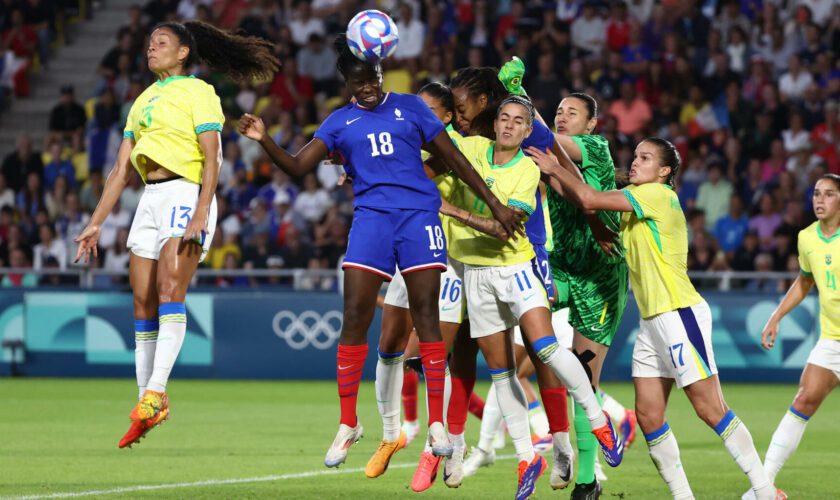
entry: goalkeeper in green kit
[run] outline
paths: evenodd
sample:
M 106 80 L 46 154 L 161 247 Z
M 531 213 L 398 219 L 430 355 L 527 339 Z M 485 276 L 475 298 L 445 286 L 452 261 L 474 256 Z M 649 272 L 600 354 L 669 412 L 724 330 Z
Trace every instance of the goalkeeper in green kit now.
M 595 238 L 590 227 L 591 218 L 598 218 L 608 227 L 618 232 L 620 213 L 603 211 L 587 215 L 552 189 L 547 189 L 547 199 L 553 236 L 553 248 L 549 254 L 549 261 L 557 289 L 556 309 L 569 308 L 569 322 L 574 329 L 573 349 L 589 375 L 593 386 L 597 389 L 604 360 L 621 321 L 628 294 L 628 270 L 619 244 L 606 247 Z M 598 121 L 598 108 L 596 100 L 585 93 L 571 93 L 558 104 L 554 120 L 556 140 L 577 166 L 584 181 L 599 191 L 616 190 L 615 169 L 606 138 L 593 133 Z M 579 460 L 578 474 L 571 499 L 599 498 L 601 487 L 595 477 L 598 444 L 591 437 L 591 429 L 584 413 L 575 405 L 575 422 Z M 636 419 L 634 412 L 625 408 L 604 393 L 602 405 L 619 427 L 626 445 L 630 444 L 635 436 Z M 524 94 L 521 83 L 525 67 L 517 57 L 503 66 L 500 77 L 510 92 Z

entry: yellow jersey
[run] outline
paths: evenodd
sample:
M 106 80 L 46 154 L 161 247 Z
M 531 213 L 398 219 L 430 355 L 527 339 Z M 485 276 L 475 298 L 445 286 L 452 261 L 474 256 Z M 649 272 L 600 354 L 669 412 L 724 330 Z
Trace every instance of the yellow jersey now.
M 833 340 L 840 340 L 840 295 L 837 290 L 837 277 L 840 273 L 840 230 L 830 237 L 826 237 L 821 231 L 819 220 L 798 233 L 798 248 L 800 269 L 802 274 L 814 279 L 818 292 L 820 312 L 820 337 Z
M 539 170 L 535 163 L 520 150 L 516 154 L 512 160 L 503 165 L 494 165 L 493 160 L 495 142 L 483 137 L 475 136 L 462 139 L 461 148 L 464 155 L 495 196 L 504 204 L 512 208 L 520 209 L 530 216 L 536 208 L 536 192 L 540 176 Z M 505 242 L 469 227 L 458 221 L 452 220 L 450 226 L 449 255 L 456 260 L 472 266 L 506 266 L 529 262 L 535 255 L 533 248 L 527 237 L 519 234 L 516 240 L 510 239 Z M 460 179 L 452 196 L 453 204 L 481 217 L 492 217 L 491 213 L 484 202 L 473 193 Z
M 624 212 L 621 221 L 621 234 L 633 292 L 639 308 L 641 317 L 646 319 L 662 313 L 692 306 L 703 301 L 689 280 L 687 272 L 687 260 L 688 246 L 686 221 L 677 196 L 669 186 L 657 183 L 650 183 L 624 188 L 622 192 L 633 207 L 633 212 Z
M 143 180 L 146 181 L 147 164 L 150 160 L 192 182 L 200 184 L 203 172 L 204 156 L 197 139 L 199 134 L 206 132 L 221 132 L 224 119 L 220 101 L 212 86 L 192 76 L 173 76 L 161 81 L 155 82 L 137 97 L 129 112 L 123 137 L 134 141 L 135 145 L 131 153 L 131 161 Z
M 442 198 L 451 203 L 451 199 L 456 187 L 457 181 L 458 180 L 454 173 L 450 171 L 437 176 L 432 179 L 435 183 L 439 191 Z M 450 224 L 451 226 L 451 217 L 440 214 L 441 223 L 447 242 L 451 241 Z M 451 125 L 447 125 L 446 130 L 456 148 L 460 149 L 460 141 L 464 139 Z M 420 151 L 424 161 L 430 156 L 424 151 Z

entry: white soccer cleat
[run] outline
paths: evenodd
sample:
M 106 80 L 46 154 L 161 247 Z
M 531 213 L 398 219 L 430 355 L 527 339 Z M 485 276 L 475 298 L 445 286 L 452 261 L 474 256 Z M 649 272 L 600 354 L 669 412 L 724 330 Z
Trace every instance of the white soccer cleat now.
M 600 461 L 600 457 L 596 456 L 596 460 L 594 470 L 596 479 L 599 483 L 607 481 L 607 477 L 604 471 L 604 469 Z
M 325 467 L 336 467 L 345 462 L 349 447 L 363 437 L 363 427 L 358 420 L 356 427 L 350 427 L 344 424 L 340 424 L 339 430 L 332 444 L 326 453 L 325 462 Z
M 565 444 L 560 444 L 555 441 L 553 448 L 553 463 L 550 478 L 550 486 L 555 490 L 566 488 L 571 482 L 574 474 L 574 467 L 575 453 L 568 440 Z
M 742 495 L 741 500 L 757 500 L 754 492 L 751 488 Z
M 452 456 L 447 459 L 444 468 L 444 481 L 447 486 L 451 488 L 458 488 L 461 484 L 465 475 L 464 472 L 464 457 L 466 450 L 464 446 L 454 446 L 454 450 Z
M 420 431 L 420 427 L 418 421 L 411 422 L 405 421 L 402 426 L 402 430 L 406 433 L 407 438 L 406 443 L 406 447 L 416 438 Z
M 432 455 L 439 457 L 451 457 L 453 453 L 453 446 L 443 425 L 441 422 L 434 422 L 429 426 L 428 435 L 428 442 L 432 449 Z
M 496 457 L 494 448 L 487 452 L 477 447 L 472 447 L 470 454 L 463 463 L 463 475 L 466 477 L 474 475 L 479 468 L 494 465 Z

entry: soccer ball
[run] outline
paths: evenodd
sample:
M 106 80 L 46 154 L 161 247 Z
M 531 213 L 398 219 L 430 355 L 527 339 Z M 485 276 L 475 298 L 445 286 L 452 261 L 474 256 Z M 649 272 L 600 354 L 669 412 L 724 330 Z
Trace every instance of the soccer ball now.
M 371 63 L 377 63 L 391 55 L 397 47 L 399 39 L 398 30 L 393 20 L 383 12 L 376 10 L 366 10 L 359 13 L 349 22 L 346 35 L 350 50 L 358 59 Z

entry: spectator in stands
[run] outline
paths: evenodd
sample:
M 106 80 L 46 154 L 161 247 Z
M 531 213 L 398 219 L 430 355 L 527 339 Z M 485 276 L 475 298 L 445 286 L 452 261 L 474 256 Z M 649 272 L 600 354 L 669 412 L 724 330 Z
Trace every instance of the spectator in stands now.
M 258 191 L 258 195 L 265 200 L 268 206 L 284 203 L 291 205 L 293 204 L 300 190 L 291 182 L 289 177 L 286 173 L 279 169 L 275 169 L 272 178 L 272 182 L 265 185 Z
M 100 248 L 108 249 L 112 248 L 116 241 L 118 232 L 122 229 L 126 229 L 130 228 L 132 220 L 132 214 L 127 211 L 122 207 L 119 198 L 114 205 L 110 213 L 100 227 L 100 236 L 98 244 Z
M 8 187 L 5 176 L 0 172 L 0 209 L 7 207 L 14 208 L 16 203 L 14 191 Z M 0 235 L 0 239 L 2 239 L 2 235 Z
M 414 12 L 414 8 L 409 2 L 403 2 L 400 6 L 397 26 L 400 37 L 399 44 L 393 56 L 395 61 L 406 66 L 412 74 L 416 73 L 419 67 L 419 58 L 424 48 L 426 37 L 426 29 L 424 24 Z
M 44 207 L 43 194 L 41 180 L 40 176 L 36 172 L 31 172 L 27 175 L 25 188 L 18 193 L 17 200 L 17 208 L 22 217 L 26 218 L 30 217 L 34 217 L 36 213 Z
M 778 280 L 766 278 L 756 278 L 747 282 L 745 289 L 751 292 L 778 293 L 778 285 Z M 767 253 L 759 253 L 754 258 L 753 270 L 760 273 L 773 272 L 773 257 Z
M 535 107 L 542 117 L 547 117 L 553 116 L 555 108 L 561 99 L 560 91 L 561 89 L 561 82 L 554 67 L 554 59 L 552 53 L 544 53 L 539 56 L 537 66 L 537 75 L 527 81 L 527 85 L 528 93 Z
M 310 259 L 312 259 L 314 255 L 312 246 L 303 241 L 299 230 L 292 225 L 285 231 L 284 244 L 279 248 L 279 253 L 283 260 L 283 267 L 290 269 L 295 269 L 308 268 Z
M 810 72 L 803 68 L 799 56 L 794 54 L 790 56 L 788 66 L 788 71 L 782 75 L 779 81 L 779 90 L 783 100 L 786 101 L 797 102 L 801 101 L 807 88 L 813 83 L 813 78 Z
M 642 131 L 652 119 L 652 112 L 648 103 L 636 95 L 635 89 L 632 80 L 626 79 L 621 83 L 620 91 L 621 99 L 614 101 L 609 108 L 608 113 L 616 118 L 618 123 L 618 131 L 627 136 L 632 136 Z
M 320 220 L 325 214 L 328 208 L 332 205 L 332 201 L 327 191 L 321 187 L 315 174 L 310 172 L 304 177 L 303 184 L 303 190 L 297 196 L 293 204 L 293 210 L 303 218 L 307 223 L 314 223 Z
M 729 212 L 729 203 L 734 190 L 732 184 L 724 177 L 723 164 L 718 160 L 713 160 L 707 167 L 707 177 L 705 181 L 700 184 L 696 204 L 697 207 L 705 212 L 706 220 L 706 229 L 710 231 L 714 230 L 719 220 Z
M 606 23 L 596 10 L 596 4 L 593 2 L 584 2 L 582 9 L 581 16 L 576 18 L 571 25 L 571 36 L 573 45 L 580 50 L 584 57 L 589 56 L 598 57 L 601 53 L 604 47 L 606 39 Z
M 90 172 L 87 183 L 83 185 L 79 192 L 79 196 L 82 209 L 88 213 L 92 213 L 96 206 L 101 196 L 104 187 L 102 177 L 102 172 L 94 170 Z
M 772 250 L 774 246 L 773 236 L 776 230 L 783 222 L 782 217 L 776 209 L 773 198 L 768 192 L 761 195 L 759 206 L 759 212 L 750 219 L 749 227 L 751 231 L 755 231 L 759 238 L 759 246 L 762 251 L 766 252 Z
M 63 19 L 63 14 L 61 10 L 43 0 L 25 0 L 21 5 L 24 17 L 25 23 L 33 28 L 37 34 L 38 40 L 38 49 L 41 65 L 46 68 L 50 53 L 50 44 L 53 38 L 53 34 L 49 23 L 53 22 L 60 23 Z M 65 37 L 67 34 L 65 29 Z
M 7 287 L 33 287 L 38 285 L 38 276 L 33 273 L 24 271 L 23 273 L 10 273 L 5 275 L 0 283 L 0 286 Z M 9 255 L 9 267 L 17 269 L 28 269 L 32 267 L 26 254 L 22 249 L 13 249 Z
M 740 248 L 749 229 L 749 220 L 744 212 L 743 202 L 741 196 L 737 194 L 732 194 L 729 201 L 729 213 L 717 221 L 714 230 L 714 235 L 719 244 L 719 248 L 726 253 L 730 261 L 733 259 L 735 251 Z
M 336 73 L 336 54 L 326 44 L 323 36 L 317 33 L 312 33 L 306 46 L 297 53 L 297 64 L 300 75 L 311 79 L 315 93 L 323 93 L 329 96 L 335 95 L 339 89 L 339 83 Z M 404 34 L 400 30 L 400 43 L 398 47 L 402 47 L 404 40 Z
M 132 214 L 136 213 L 136 209 L 139 204 L 140 199 L 144 190 L 144 185 L 139 175 L 135 172 L 128 178 L 128 183 L 120 196 L 120 202 L 123 209 Z
M 240 236 L 245 247 L 251 247 L 255 245 L 255 238 L 260 233 L 265 233 L 271 235 L 276 234 L 274 225 L 272 221 L 271 213 L 269 212 L 267 203 L 261 197 L 254 197 L 250 203 L 250 211 L 247 218 L 243 224 Z
M 66 198 L 68 191 L 68 183 L 66 177 L 60 174 L 55 180 L 52 187 L 45 195 L 45 207 L 51 220 L 55 220 L 60 216 L 66 212 Z
M 302 46 L 306 44 L 311 34 L 317 34 L 323 37 L 326 33 L 325 26 L 322 19 L 312 16 L 312 12 L 310 2 L 304 1 L 298 3 L 295 15 L 293 19 L 288 25 L 291 31 L 292 41 L 298 46 Z
M 99 94 L 116 76 L 118 72 L 118 63 L 120 56 L 124 55 L 128 57 L 130 62 L 130 71 L 133 73 L 137 72 L 137 57 L 139 54 L 135 45 L 135 40 L 134 35 L 129 28 L 121 28 L 117 34 L 117 44 L 108 51 L 102 59 L 97 70 L 102 80 L 97 85 L 97 89 L 96 93 Z
M 34 270 L 40 270 L 45 267 L 46 259 L 53 258 L 57 263 L 59 268 L 62 270 L 66 269 L 68 261 L 67 248 L 64 242 L 56 238 L 55 228 L 49 224 L 42 224 L 38 230 L 40 241 L 33 249 L 34 255 L 33 264 Z
M 84 129 L 87 121 L 86 115 L 83 107 L 75 101 L 74 93 L 74 89 L 71 85 L 66 85 L 61 88 L 61 97 L 60 101 L 52 110 L 50 114 L 49 125 L 49 132 L 46 144 L 58 141 L 62 143 L 65 141 L 69 142 L 74 152 L 83 150 Z
M 18 9 L 13 9 L 10 16 L 11 26 L 3 32 L 0 38 L 0 51 L 9 51 L 9 55 L 3 58 L 4 66 L 9 65 L 4 70 L 10 80 L 11 86 L 16 97 L 27 97 L 30 93 L 29 83 L 27 72 L 34 57 L 38 41 L 38 35 L 32 27 L 25 24 L 22 11 Z
M 70 160 L 63 157 L 62 144 L 59 142 L 53 142 L 48 148 L 50 159 L 48 163 L 44 166 L 44 189 L 48 191 L 52 190 L 57 178 L 63 176 L 71 188 L 76 188 L 76 179 L 74 166 Z
M 124 271 L 128 269 L 130 254 L 127 248 L 127 243 L 129 232 L 129 228 L 122 228 L 118 231 L 114 246 L 108 249 L 105 255 L 103 269 L 110 271 Z M 126 283 L 126 276 L 112 276 L 111 279 L 114 284 L 122 284 Z
M 784 150 L 789 154 L 794 154 L 801 151 L 810 149 L 810 135 L 808 131 L 804 129 L 803 116 L 799 111 L 790 114 L 790 127 L 782 132 L 782 137 Z
M 297 64 L 293 58 L 289 58 L 283 62 L 281 72 L 276 75 L 271 87 L 271 95 L 277 97 L 279 106 L 282 110 L 291 111 L 301 104 L 308 104 L 312 99 L 314 95 L 314 89 L 312 80 L 307 76 L 299 74 L 297 70 Z
M 2 165 L 2 173 L 6 180 L 8 185 L 13 191 L 18 192 L 23 188 L 26 178 L 31 171 L 39 176 L 43 175 L 43 166 L 40 152 L 33 151 L 31 138 L 26 134 L 20 134 L 17 138 L 16 145 L 16 149 L 8 154 L 5 158 Z
M 815 154 L 824 160 L 827 164 L 829 171 L 833 173 L 840 173 L 840 117 L 838 111 L 840 111 L 840 107 L 837 102 L 833 101 L 825 104 L 824 117 L 824 121 L 813 128 L 810 136 L 810 140 L 813 145 Z
M 90 218 L 89 213 L 81 211 L 80 203 L 78 194 L 72 191 L 67 193 L 65 200 L 65 212 L 56 219 L 55 224 L 58 236 L 63 239 L 68 250 L 77 248 L 73 238 L 77 237 L 88 223 Z

